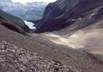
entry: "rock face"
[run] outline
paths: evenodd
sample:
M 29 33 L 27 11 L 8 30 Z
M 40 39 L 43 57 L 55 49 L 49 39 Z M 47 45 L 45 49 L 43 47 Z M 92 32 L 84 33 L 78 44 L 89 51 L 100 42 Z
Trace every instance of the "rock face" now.
M 57 0 L 56 2 L 52 3 L 49 4 L 46 8 L 43 16 L 41 20 L 36 24 L 37 30 L 35 32 L 39 33 L 44 32 L 51 31 L 60 30 L 73 24 L 81 20 L 82 20 L 81 24 L 78 24 L 78 27 L 76 27 L 72 30 L 77 29 L 79 29 L 85 27 L 103 19 L 103 16 L 101 15 L 103 12 L 103 0 L 97 0 L 99 1 L 93 0 Z
M 84 50 L 88 51 L 93 54 L 98 58 L 101 60 L 103 60 L 103 32 L 102 34 L 103 30 L 103 0 L 71 0 L 57 0 L 56 2 L 52 3 L 47 6 L 45 11 L 43 17 L 36 25 L 37 28 L 35 32 L 38 33 L 47 32 L 51 32 L 52 30 L 54 34 L 48 34 L 48 36 L 52 36 L 53 37 L 52 39 L 50 38 L 52 42 L 56 43 L 57 44 L 63 45 L 67 44 L 66 46 L 73 48 L 73 49 Z M 54 36 L 56 37 L 54 40 Z M 55 35 L 56 34 L 58 35 Z

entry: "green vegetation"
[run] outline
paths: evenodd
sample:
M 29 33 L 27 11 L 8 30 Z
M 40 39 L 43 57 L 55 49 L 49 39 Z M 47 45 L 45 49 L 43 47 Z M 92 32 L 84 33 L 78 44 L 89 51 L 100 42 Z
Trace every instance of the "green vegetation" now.
M 12 23 L 13 23 L 23 29 L 24 31 L 29 32 L 30 30 L 28 26 L 24 23 L 24 21 L 19 18 L 9 14 L 1 10 L 0 11 L 0 16 L 4 17 L 5 19 L 6 17 L 6 21 L 4 22 Z M 10 22 L 8 22 L 8 21 L 9 21 Z
M 13 30 L 24 35 L 28 35 L 26 32 L 17 25 L 11 21 L 1 16 L 0 17 L 0 24 L 8 28 L 9 29 Z
M 53 61 L 62 65 L 62 63 L 60 61 L 53 59 Z

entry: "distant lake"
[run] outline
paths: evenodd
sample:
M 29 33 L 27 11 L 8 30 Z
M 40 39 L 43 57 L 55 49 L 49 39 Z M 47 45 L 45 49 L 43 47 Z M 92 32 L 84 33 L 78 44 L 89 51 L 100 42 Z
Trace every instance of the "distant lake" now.
M 24 21 L 27 26 L 31 29 L 35 29 L 37 28 L 32 25 L 36 25 L 34 23 L 30 22 Z

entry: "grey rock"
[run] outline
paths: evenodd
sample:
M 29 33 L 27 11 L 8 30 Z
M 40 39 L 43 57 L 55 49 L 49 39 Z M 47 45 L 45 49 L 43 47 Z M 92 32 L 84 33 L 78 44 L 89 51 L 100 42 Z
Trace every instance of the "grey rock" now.
M 64 71 L 69 72 L 77 72 L 73 70 L 75 70 L 75 69 L 61 65 L 58 65 L 60 64 L 54 62 L 54 61 L 46 59 L 40 56 L 36 53 L 32 53 L 22 48 L 18 48 L 17 45 L 15 48 L 15 45 L 10 44 L 6 42 L 1 43 L 0 41 L 1 46 L 0 44 L 0 47 L 3 45 L 6 47 L 4 48 L 0 48 L 0 70 L 2 72 L 66 72 Z

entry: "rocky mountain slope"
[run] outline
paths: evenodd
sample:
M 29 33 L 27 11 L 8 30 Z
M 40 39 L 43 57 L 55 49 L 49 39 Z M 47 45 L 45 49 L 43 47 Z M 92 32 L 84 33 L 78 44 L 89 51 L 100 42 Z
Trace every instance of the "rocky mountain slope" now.
M 3 71 L 10 71 L 10 70 L 14 72 L 16 70 L 17 72 L 24 71 L 31 72 L 36 70 L 38 72 L 42 71 L 43 72 L 49 71 L 54 72 L 99 72 L 103 72 L 103 32 L 102 26 L 103 21 L 102 10 L 103 5 L 101 4 L 103 3 L 102 0 L 94 1 L 96 0 L 57 0 L 57 1 L 48 5 L 44 13 L 44 15 L 42 19 L 37 21 L 37 30 L 34 32 L 41 33 L 41 34 L 31 34 L 30 33 L 31 37 L 28 37 L 18 33 L 10 30 L 0 25 L 0 63 L 0 70 Z M 48 31 L 54 31 L 52 32 L 47 32 Z M 47 33 L 42 33 L 40 32 L 45 32 Z M 70 10 L 69 8 L 70 6 Z
M 19 48 L 16 46 L 6 42 L 7 41 L 4 41 L 0 40 L 0 71 L 3 72 L 35 72 L 33 71 L 38 72 L 40 71 L 45 72 L 51 72 L 49 71 L 53 72 L 57 71 L 55 72 L 66 72 L 64 71 L 72 72 L 70 71 L 75 72 L 81 72 L 70 67 L 63 66 L 63 65 L 57 62 L 51 61 L 53 60 L 46 59 L 40 56 L 36 53 L 32 53 L 27 50 L 20 48 Z
M 29 27 L 23 22 L 23 20 L 21 20 L 20 18 L 14 16 L 7 13 L 1 10 L 0 10 L 0 16 L 1 16 L 7 19 L 6 20 L 8 20 L 14 23 L 15 25 L 19 26 L 20 28 L 23 29 L 24 31 L 29 32 L 30 30 Z M 2 22 L 2 20 L 3 18 L 0 19 L 1 20 L 0 22 Z M 10 24 L 12 24 L 10 23 Z M 5 19 L 4 19 L 5 20 Z M 7 24 L 7 23 L 6 23 Z M 12 28 L 12 27 L 11 28 Z
M 11 21 L 1 16 L 0 17 L 0 25 L 2 25 L 8 28 L 9 29 L 10 29 L 19 33 L 23 34 L 24 35 L 28 35 L 24 30 L 17 25 Z
M 44 14 L 42 18 L 39 22 L 37 22 L 35 26 L 37 27 L 35 33 L 43 33 L 41 34 L 35 37 L 35 35 L 32 35 L 36 38 L 37 42 L 41 42 L 41 44 L 44 43 L 48 46 L 53 47 L 53 45 L 58 46 L 58 47 L 53 48 L 56 49 L 68 55 L 70 54 L 70 55 L 75 57 L 76 53 L 72 51 L 71 50 L 71 49 L 75 50 L 79 50 L 79 51 L 83 50 L 92 54 L 98 58 L 99 60 L 103 61 L 103 27 L 103 14 L 102 16 L 103 10 L 103 0 L 97 0 L 99 1 L 93 0 L 57 0 L 56 2 L 52 3 L 49 4 L 46 8 Z M 49 41 L 48 40 L 52 42 L 50 43 L 46 42 Z M 78 51 L 77 56 L 79 53 Z M 44 33 L 42 32 L 46 32 Z M 81 53 L 80 55 L 82 55 Z
M 103 0 L 97 0 L 99 1 L 93 0 L 57 0 L 56 2 L 52 3 L 49 4 L 46 8 L 42 19 L 36 24 L 37 29 L 38 30 L 34 31 L 39 33 L 42 32 L 53 31 L 60 30 L 71 25 L 75 24 L 76 25 L 72 26 L 71 30 L 76 30 L 92 25 L 98 23 L 99 20 L 100 22 L 103 18 L 102 14 L 103 12 Z M 99 24 L 95 27 L 100 27 L 98 26 L 102 27 L 103 26 Z
M 101 50 L 103 45 L 102 36 L 103 35 L 102 33 L 103 29 L 102 31 L 103 25 L 103 14 L 102 16 L 103 10 L 103 0 L 97 0 L 99 1 L 91 0 L 92 1 L 86 0 L 57 0 L 56 2 L 52 3 L 47 6 L 42 19 L 37 23 L 36 22 L 36 27 L 37 27 L 35 32 L 39 33 L 43 32 L 47 32 L 56 31 L 52 33 L 55 33 L 53 34 L 55 35 L 47 34 L 52 37 L 54 36 L 54 37 L 56 36 L 57 40 L 51 40 L 54 42 L 58 44 L 63 44 L 68 46 L 69 44 L 69 47 L 75 48 L 79 49 L 78 48 L 82 49 L 81 48 L 85 49 L 86 48 L 88 50 L 94 50 L 99 48 Z M 58 34 L 57 37 L 55 34 Z M 62 40 L 59 39 L 63 38 L 62 39 Z M 100 54 L 102 54 L 101 52 Z
M 0 25 L 0 60 L 1 58 L 0 62 L 4 62 L 2 63 L 0 63 L 0 70 L 3 71 L 14 71 L 16 70 L 17 72 L 25 70 L 28 72 L 32 71 L 37 70 L 37 72 L 41 71 L 46 72 L 44 71 L 60 72 L 64 71 L 64 72 L 68 71 L 68 67 L 69 68 L 69 72 L 99 72 L 103 72 L 103 62 L 90 53 L 86 52 L 82 50 L 76 50 L 70 49 L 66 50 L 66 48 L 62 46 L 59 48 L 61 48 L 66 51 L 70 50 L 68 51 L 71 53 L 67 54 L 62 52 L 58 47 L 59 46 L 54 46 L 53 44 L 49 46 L 39 42 L 38 36 L 34 39 L 34 37 L 28 37 L 21 34 L 19 34 L 4 27 Z M 45 35 L 43 35 L 44 37 L 40 39 L 42 43 L 42 41 L 45 43 L 51 43 L 47 38 Z M 45 41 L 42 39 L 45 38 L 46 38 Z M 49 67 L 44 67 L 46 66 L 51 66 Z M 35 66 L 33 65 L 34 63 L 35 62 Z M 38 41 L 36 40 L 35 39 L 38 39 Z M 29 60 L 34 59 L 31 61 Z M 30 62 L 34 61 L 33 63 Z M 46 41 L 48 42 L 45 42 Z
M 48 3 L 40 2 L 33 2 L 24 4 L 20 3 L 14 3 L 10 0 L 8 1 L 2 0 L 4 1 L 0 1 L 0 9 L 1 9 L 6 12 L 13 15 L 18 17 L 24 20 L 36 20 L 41 19 L 42 16 L 44 11 L 47 4 Z

